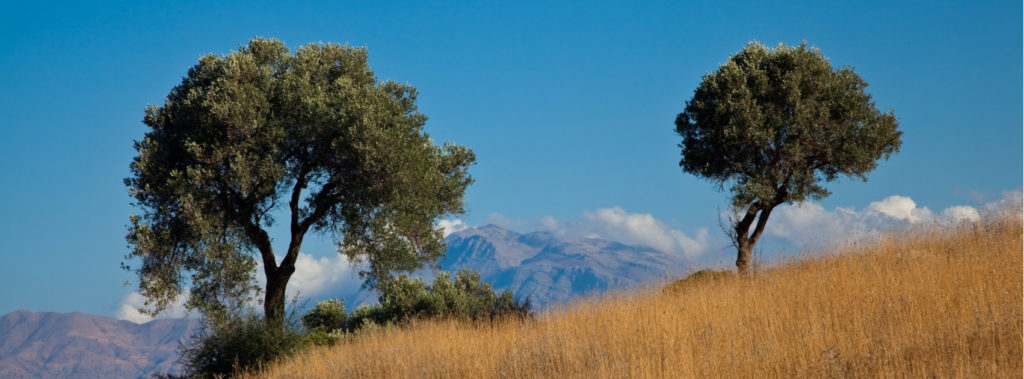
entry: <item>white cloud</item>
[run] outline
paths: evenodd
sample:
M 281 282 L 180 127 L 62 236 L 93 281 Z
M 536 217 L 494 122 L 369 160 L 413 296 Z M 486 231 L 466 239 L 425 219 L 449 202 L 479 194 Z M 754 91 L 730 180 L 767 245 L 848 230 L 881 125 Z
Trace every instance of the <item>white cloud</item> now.
M 906 221 L 910 223 L 915 223 L 932 219 L 932 212 L 926 207 L 918 208 L 916 204 L 911 198 L 897 195 L 893 195 L 883 200 L 870 203 L 867 209 L 871 212 L 876 212 L 894 219 Z
M 531 225 L 536 226 L 562 237 L 597 238 L 621 242 L 626 244 L 645 245 L 665 252 L 682 254 L 690 258 L 695 258 L 706 250 L 708 243 L 708 233 L 706 229 L 700 229 L 693 237 L 681 231 L 672 229 L 664 223 L 645 213 L 631 213 L 617 206 L 609 208 L 603 208 L 592 211 L 583 211 L 583 219 L 558 220 L 550 216 L 545 216 Z M 523 224 L 512 222 L 517 225 Z
M 593 228 L 593 232 L 605 238 L 628 243 L 647 245 L 659 250 L 667 252 L 681 253 L 693 259 L 706 248 L 708 234 L 706 229 L 698 230 L 696 237 L 691 237 L 680 231 L 672 229 L 649 214 L 643 213 L 630 213 L 619 207 L 599 209 L 593 212 L 584 212 L 585 219 L 591 222 L 587 225 Z
M 556 230 L 560 229 L 559 222 L 551 216 L 545 216 L 540 219 L 540 223 L 545 229 L 552 230 Z
M 824 237 L 849 234 L 862 232 L 865 226 L 857 212 L 846 208 L 837 208 L 832 211 L 827 211 L 818 203 L 810 201 L 795 205 L 784 205 L 773 211 L 765 230 L 766 234 L 789 240 L 806 240 L 810 237 Z
M 462 220 L 458 219 L 443 219 L 438 221 L 434 227 L 443 229 L 443 236 L 446 237 L 452 233 L 460 231 L 469 227 L 464 224 Z
M 953 206 L 943 211 L 943 217 L 948 220 L 955 223 L 968 222 L 976 222 L 980 220 L 981 216 L 978 210 L 969 206 Z
M 1024 206 L 1024 197 L 1020 188 L 1014 191 L 1004 191 L 1001 198 L 992 202 L 985 204 L 982 208 L 984 213 L 989 214 L 1001 214 L 1011 212 L 1016 212 L 1019 214 L 1023 211 L 1022 206 Z
M 114 317 L 118 319 L 129 321 L 140 324 L 148 322 L 154 319 L 153 316 L 139 312 L 139 309 L 144 305 L 145 299 L 139 292 L 133 291 L 125 296 L 122 300 L 120 305 L 115 312 Z M 179 318 L 187 316 L 184 304 L 185 298 L 179 295 L 179 298 L 164 311 L 158 314 L 156 318 Z
M 309 254 L 300 253 L 296 261 L 296 270 L 288 284 L 288 297 L 292 298 L 297 293 L 303 297 L 307 298 L 311 297 L 316 298 L 331 292 L 353 292 L 358 290 L 362 283 L 358 278 L 357 270 L 349 263 L 346 257 L 336 253 L 326 257 L 315 258 Z M 258 276 L 263 277 L 261 265 Z

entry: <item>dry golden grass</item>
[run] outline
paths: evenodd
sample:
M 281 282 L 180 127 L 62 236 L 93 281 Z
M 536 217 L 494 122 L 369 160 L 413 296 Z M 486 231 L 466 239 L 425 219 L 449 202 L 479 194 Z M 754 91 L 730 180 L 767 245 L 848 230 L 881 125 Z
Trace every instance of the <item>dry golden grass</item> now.
M 348 342 L 308 352 L 266 368 L 256 377 L 335 378 L 644 377 L 704 377 L 727 378 L 779 377 L 1021 377 L 1022 367 L 1022 227 L 1019 215 L 957 228 L 932 226 L 893 234 L 874 242 L 784 264 L 746 279 L 735 278 L 696 284 L 670 295 L 658 290 L 625 292 L 587 300 L 538 316 L 537 321 L 482 325 L 453 322 L 423 322 L 404 328 L 388 328 L 362 334 Z

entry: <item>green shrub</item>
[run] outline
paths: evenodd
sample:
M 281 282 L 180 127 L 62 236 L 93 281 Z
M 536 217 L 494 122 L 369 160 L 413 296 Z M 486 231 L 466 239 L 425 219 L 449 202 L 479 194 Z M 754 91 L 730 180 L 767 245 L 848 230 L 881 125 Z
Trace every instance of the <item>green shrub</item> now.
M 323 346 L 332 345 L 343 339 L 346 335 L 345 329 L 338 329 L 330 331 L 326 331 L 321 329 L 308 332 L 305 336 L 306 341 L 310 344 L 318 346 Z
M 317 302 L 317 305 L 301 317 L 301 322 L 308 332 L 305 337 L 309 343 L 320 346 L 333 344 L 341 338 L 346 328 L 347 316 L 344 301 L 333 299 Z
M 528 318 L 533 316 L 529 300 L 520 301 L 509 291 L 495 292 L 489 283 L 481 282 L 479 272 L 463 270 L 456 273 L 454 277 L 448 272 L 440 272 L 431 285 L 427 285 L 422 279 L 399 276 L 382 283 L 382 294 L 377 305 L 357 307 L 348 318 L 348 330 L 353 331 L 376 325 L 381 326 L 406 322 L 413 319 L 439 319 L 490 320 L 508 318 Z
M 497 297 L 491 306 L 490 315 L 491 320 L 499 319 L 514 318 L 523 319 L 532 318 L 532 304 L 528 298 L 521 301 L 515 297 L 511 291 L 507 290 L 503 290 Z
M 347 331 L 353 331 L 379 325 L 386 325 L 392 317 L 386 308 L 380 305 L 361 305 L 354 310 L 349 316 L 347 326 Z
M 428 285 L 420 278 L 410 278 L 406 274 L 384 280 L 380 289 L 379 305 L 380 310 L 371 313 L 383 319 L 374 319 L 379 324 L 383 324 L 389 321 L 404 321 L 411 318 L 416 318 L 424 307 L 421 299 L 428 291 Z
M 217 323 L 206 323 L 189 343 L 181 346 L 181 362 L 187 377 L 209 377 L 228 376 L 251 369 L 274 360 L 294 353 L 306 345 L 306 338 L 293 320 L 286 320 L 284 327 L 271 327 L 257 314 L 252 312 Z
M 333 299 L 317 302 L 317 305 L 301 317 L 301 322 L 304 327 L 311 331 L 318 331 L 329 332 L 345 328 L 347 317 L 344 301 Z

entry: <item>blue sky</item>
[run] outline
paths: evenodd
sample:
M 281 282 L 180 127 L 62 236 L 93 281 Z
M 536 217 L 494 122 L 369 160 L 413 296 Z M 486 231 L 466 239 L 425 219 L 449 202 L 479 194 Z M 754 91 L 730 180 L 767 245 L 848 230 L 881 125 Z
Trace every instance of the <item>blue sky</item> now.
M 869 175 L 869 182 L 843 180 L 830 186 L 834 196 L 781 215 L 775 237 L 801 249 L 793 234 L 810 220 L 848 220 L 870 230 L 878 215 L 908 221 L 963 213 L 962 205 L 978 209 L 1019 191 L 1022 183 L 1022 10 L 1020 1 L 967 2 L 815 2 L 700 4 L 679 2 L 611 3 L 494 2 L 434 5 L 423 2 L 335 2 L 298 5 L 245 1 L 210 6 L 205 2 L 72 4 L 23 2 L 6 5 L 0 21 L 0 171 L 0 288 L 0 314 L 19 309 L 115 315 L 133 289 L 121 286 L 134 275 L 119 268 L 131 201 L 122 182 L 134 153 L 131 143 L 146 131 L 141 121 L 146 104 L 158 104 L 202 54 L 225 54 L 254 36 L 275 37 L 294 47 L 313 42 L 336 42 L 369 47 L 370 63 L 379 78 L 407 82 L 420 89 L 419 109 L 430 118 L 426 128 L 435 140 L 450 140 L 473 148 L 479 157 L 461 226 L 493 222 L 520 229 L 545 228 L 640 242 L 660 240 L 670 249 L 693 245 L 703 257 L 723 249 L 717 218 L 729 199 L 707 182 L 681 173 L 673 120 L 702 78 L 753 39 L 769 45 L 808 43 L 821 49 L 835 66 L 855 66 L 882 110 L 894 109 L 904 133 L 902 151 Z M 312 239 L 304 250 L 316 262 L 337 259 L 326 239 Z M 838 223 L 830 231 L 850 230 L 852 224 Z

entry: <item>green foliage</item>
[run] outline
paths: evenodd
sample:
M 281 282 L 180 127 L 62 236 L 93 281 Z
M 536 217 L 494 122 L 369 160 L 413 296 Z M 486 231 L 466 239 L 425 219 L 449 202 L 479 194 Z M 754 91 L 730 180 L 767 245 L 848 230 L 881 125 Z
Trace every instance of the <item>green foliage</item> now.
M 871 96 L 865 92 L 866 82 L 849 67 L 835 69 L 818 49 L 807 47 L 806 43 L 797 47 L 780 45 L 773 50 L 753 41 L 715 71 L 706 75 L 676 120 L 676 131 L 683 138 L 681 167 L 686 172 L 706 178 L 722 186 L 730 183 L 735 205 L 745 206 L 757 202 L 765 204 L 823 198 L 830 193 L 818 182 L 835 180 L 839 174 L 866 180 L 865 174 L 875 168 L 877 159 L 887 158 L 898 151 L 901 144 L 896 118 L 891 110 L 887 113 L 878 112 Z
M 368 329 L 387 324 L 395 319 L 392 314 L 390 309 L 379 304 L 377 305 L 362 305 L 356 308 L 350 315 L 348 319 L 347 327 L 349 331 Z
M 309 330 L 329 332 L 345 328 L 347 317 L 344 301 L 332 299 L 321 301 L 301 318 L 302 325 Z
M 312 345 L 321 346 L 333 345 L 344 338 L 347 332 L 343 329 L 340 329 L 329 331 L 319 329 L 308 332 L 305 336 L 306 341 Z
M 681 291 L 693 286 L 711 282 L 717 282 L 733 278 L 735 275 L 733 271 L 725 270 L 702 269 L 692 273 L 683 278 L 674 281 L 665 287 L 665 292 L 673 293 Z
M 187 377 L 213 377 L 230 376 L 290 355 L 304 348 L 308 340 L 294 322 L 286 322 L 285 328 L 269 327 L 265 320 L 258 315 L 250 312 L 232 319 L 206 323 L 203 329 L 187 344 L 182 346 L 180 362 L 183 366 Z
M 346 309 L 343 301 L 332 299 L 317 302 L 317 305 L 301 317 L 301 322 L 308 332 L 306 335 L 306 340 L 315 345 L 330 345 L 341 339 L 346 330 L 346 324 L 347 320 Z
M 773 50 L 755 42 L 750 44 L 713 73 L 706 75 L 694 95 L 676 121 L 677 131 L 682 137 L 683 158 L 680 163 L 684 171 L 705 177 L 722 185 L 731 181 L 736 204 L 747 204 L 758 201 L 767 203 L 781 197 L 784 201 L 800 201 L 807 197 L 818 199 L 828 195 L 828 191 L 818 184 L 819 180 L 830 181 L 843 174 L 865 179 L 865 174 L 876 166 L 875 160 L 897 152 L 901 142 L 894 113 L 880 113 L 864 88 L 868 85 L 850 68 L 834 69 L 819 50 L 802 45 L 794 48 L 782 45 Z
M 370 306 L 360 306 L 349 316 L 349 330 L 358 330 L 369 326 L 395 324 L 415 319 L 441 319 L 490 320 L 504 318 L 528 318 L 533 316 L 529 300 L 520 301 L 509 291 L 494 292 L 489 283 L 481 282 L 479 273 L 475 271 L 461 270 L 453 277 L 448 272 L 441 272 L 429 286 L 420 278 L 412 279 L 404 275 L 393 278 L 384 283 L 379 304 Z
M 284 295 L 306 232 L 311 231 L 341 236 L 338 249 L 352 261 L 366 261 L 368 269 L 360 275 L 372 289 L 395 272 L 410 272 L 436 261 L 444 249 L 442 232 L 433 225 L 435 218 L 463 211 L 463 193 L 472 180 L 467 171 L 476 158 L 470 149 L 446 142 L 436 146 L 423 129 L 427 117 L 417 111 L 415 87 L 377 79 L 368 66 L 366 49 L 334 44 L 310 44 L 291 51 L 279 40 L 257 38 L 225 56 L 205 55 L 169 93 L 164 104 L 146 108 L 144 122 L 150 129 L 135 145 L 137 152 L 125 182 L 142 215 L 131 215 L 127 242 L 132 249 L 122 267 L 133 269 L 127 262 L 138 259 L 139 290 L 147 299 L 145 311 L 153 314 L 167 307 L 188 286 L 188 308 L 200 310 L 209 317 L 226 317 L 257 292 L 254 275 L 257 259 L 262 261 L 266 280 L 264 304 L 267 317 L 279 319 L 284 311 Z M 267 229 L 277 222 L 272 215 L 284 209 L 291 236 L 284 253 L 276 256 Z
M 529 319 L 533 317 L 532 305 L 529 298 L 521 300 L 517 298 L 510 290 L 502 290 L 497 296 L 492 304 L 490 305 L 489 316 L 492 320 L 496 320 L 512 318 L 513 319 Z

